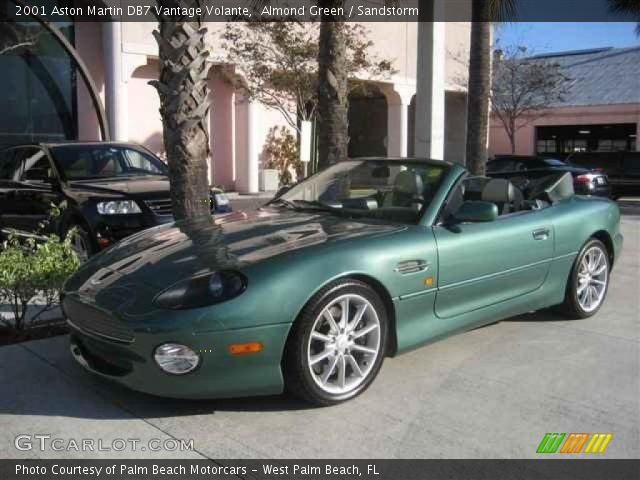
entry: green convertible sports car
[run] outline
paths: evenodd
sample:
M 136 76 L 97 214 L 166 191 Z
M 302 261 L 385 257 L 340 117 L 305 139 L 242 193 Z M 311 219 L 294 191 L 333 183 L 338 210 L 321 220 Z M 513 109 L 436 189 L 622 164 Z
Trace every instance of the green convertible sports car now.
M 462 166 L 441 161 L 402 159 L 362 159 L 343 161 L 299 183 L 259 210 L 163 225 L 131 236 L 90 259 L 66 284 L 62 304 L 71 329 L 71 353 L 85 368 L 137 390 L 168 397 L 205 398 L 276 394 L 288 390 L 309 401 L 325 405 L 347 400 L 366 390 L 378 373 L 385 358 L 446 336 L 528 311 L 561 305 L 568 318 L 585 318 L 599 310 L 606 296 L 611 268 L 623 248 L 618 205 L 608 200 L 574 195 L 571 175 L 559 173 L 543 177 L 494 178 L 470 176 Z

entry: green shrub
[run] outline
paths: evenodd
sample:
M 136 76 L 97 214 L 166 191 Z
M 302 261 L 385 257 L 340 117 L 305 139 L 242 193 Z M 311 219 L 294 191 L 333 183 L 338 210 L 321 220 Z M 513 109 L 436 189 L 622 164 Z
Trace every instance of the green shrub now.
M 79 266 L 79 261 L 71 247 L 71 239 L 74 233 L 72 229 L 63 240 L 52 234 L 28 238 L 24 241 L 12 233 L 0 250 L 0 298 L 10 304 L 13 316 L 13 322 L 3 320 L 4 324 L 15 331 L 20 332 L 29 327 L 27 313 L 29 303 L 37 298 L 43 300 L 42 304 L 32 307 L 37 311 L 30 321 L 30 323 L 43 313 L 59 303 L 59 294 L 65 281 Z

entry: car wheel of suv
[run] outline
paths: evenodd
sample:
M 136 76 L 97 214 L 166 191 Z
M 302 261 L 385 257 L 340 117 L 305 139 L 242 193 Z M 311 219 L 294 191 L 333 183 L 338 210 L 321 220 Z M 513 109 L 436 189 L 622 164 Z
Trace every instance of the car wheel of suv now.
M 590 239 L 582 248 L 575 260 L 568 283 L 563 309 L 572 318 L 580 319 L 592 316 L 601 308 L 607 293 L 609 283 L 610 261 L 609 254 L 604 244 L 596 239 Z
M 331 405 L 348 400 L 365 391 L 376 377 L 384 360 L 388 327 L 386 308 L 376 292 L 366 284 L 355 280 L 342 280 L 331 284 L 319 291 L 306 306 L 294 324 L 287 345 L 284 361 L 284 369 L 287 388 L 295 395 L 311 403 L 319 405 Z
M 74 228 L 74 232 L 71 238 L 71 247 L 81 263 L 86 262 L 93 253 L 92 243 L 89 235 L 86 230 L 79 226 L 72 226 L 68 231 Z

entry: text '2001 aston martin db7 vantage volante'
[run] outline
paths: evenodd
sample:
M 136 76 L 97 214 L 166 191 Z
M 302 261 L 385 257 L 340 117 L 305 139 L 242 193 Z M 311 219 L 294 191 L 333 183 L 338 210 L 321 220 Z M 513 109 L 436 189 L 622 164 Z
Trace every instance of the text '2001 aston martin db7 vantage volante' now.
M 363 392 L 373 382 L 385 359 L 437 339 L 529 311 L 560 305 L 568 319 L 592 316 L 604 303 L 612 267 L 623 248 L 618 205 L 606 199 L 574 195 L 571 174 L 560 172 L 513 184 L 508 178 L 473 177 L 460 165 L 441 161 L 398 159 L 360 159 L 341 162 L 308 178 L 256 211 L 236 212 L 222 219 L 204 218 L 158 226 L 125 239 L 90 259 L 66 284 L 62 303 L 71 328 L 71 352 L 85 368 L 139 391 L 168 397 L 207 398 L 276 394 L 287 390 L 313 403 L 325 405 L 345 401 Z

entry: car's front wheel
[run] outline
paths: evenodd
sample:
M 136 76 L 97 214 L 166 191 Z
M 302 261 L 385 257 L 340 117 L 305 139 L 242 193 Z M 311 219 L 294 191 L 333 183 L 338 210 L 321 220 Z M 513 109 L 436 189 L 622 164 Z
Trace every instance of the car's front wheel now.
M 345 401 L 363 392 L 374 380 L 384 360 L 388 328 L 388 320 L 385 306 L 375 291 L 367 284 L 354 280 L 340 280 L 324 288 L 311 299 L 294 324 L 288 340 L 284 361 L 285 378 L 288 390 L 297 396 L 314 404 L 329 405 Z
M 608 289 L 610 266 L 609 254 L 604 244 L 596 239 L 591 239 L 583 246 L 576 259 L 568 283 L 563 305 L 565 312 L 573 318 L 586 318 L 595 314 L 603 304 Z

